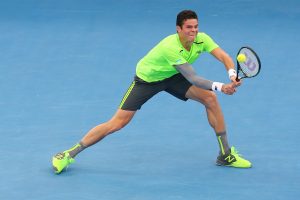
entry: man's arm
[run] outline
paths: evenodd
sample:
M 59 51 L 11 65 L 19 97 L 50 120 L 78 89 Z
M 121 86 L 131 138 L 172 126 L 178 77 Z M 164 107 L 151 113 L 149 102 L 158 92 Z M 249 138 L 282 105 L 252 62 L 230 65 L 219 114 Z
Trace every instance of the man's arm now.
M 198 76 L 193 68 L 189 63 L 187 63 L 180 65 L 176 65 L 175 68 L 192 84 L 198 87 L 203 89 L 217 91 L 217 90 L 230 95 L 234 93 L 236 91 L 234 85 L 230 84 L 225 84 L 204 79 L 203 77 Z
M 229 75 L 230 80 L 235 83 L 236 86 L 238 86 L 242 83 L 236 81 L 236 72 L 234 68 L 234 63 L 232 59 L 224 50 L 219 47 L 210 52 L 214 57 L 223 63 Z
M 223 63 L 227 71 L 231 69 L 234 69 L 234 64 L 232 59 L 224 50 L 219 47 L 210 52 L 213 56 Z
M 192 84 L 198 87 L 203 89 L 210 90 L 212 89 L 213 82 L 209 80 L 204 79 L 204 78 L 197 75 L 194 69 L 189 63 L 185 63 L 185 64 L 175 66 L 176 69 Z

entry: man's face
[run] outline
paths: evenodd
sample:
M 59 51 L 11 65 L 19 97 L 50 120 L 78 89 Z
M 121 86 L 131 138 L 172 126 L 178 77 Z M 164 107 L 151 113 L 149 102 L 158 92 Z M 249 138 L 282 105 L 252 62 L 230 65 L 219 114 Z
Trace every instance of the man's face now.
M 196 36 L 197 36 L 198 30 L 198 20 L 196 19 L 188 19 L 186 20 L 185 20 L 182 26 L 183 27 L 177 26 L 176 28 L 180 38 L 187 42 L 192 42 L 194 41 Z

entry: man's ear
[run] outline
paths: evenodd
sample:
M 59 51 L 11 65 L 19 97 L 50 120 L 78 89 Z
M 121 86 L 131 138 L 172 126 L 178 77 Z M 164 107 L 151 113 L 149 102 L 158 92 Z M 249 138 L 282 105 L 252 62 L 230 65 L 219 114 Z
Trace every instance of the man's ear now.
M 180 26 L 176 26 L 176 31 L 179 32 L 181 31 L 181 27 Z

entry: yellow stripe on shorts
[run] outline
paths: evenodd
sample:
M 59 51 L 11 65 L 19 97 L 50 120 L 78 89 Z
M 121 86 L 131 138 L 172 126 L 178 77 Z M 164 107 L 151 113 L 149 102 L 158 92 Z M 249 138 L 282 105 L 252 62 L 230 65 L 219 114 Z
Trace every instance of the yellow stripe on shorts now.
M 133 82 L 127 91 L 125 95 L 122 100 L 120 105 L 119 108 L 123 108 L 122 107 L 124 103 L 128 97 L 132 90 L 135 85 L 135 81 L 133 81 Z

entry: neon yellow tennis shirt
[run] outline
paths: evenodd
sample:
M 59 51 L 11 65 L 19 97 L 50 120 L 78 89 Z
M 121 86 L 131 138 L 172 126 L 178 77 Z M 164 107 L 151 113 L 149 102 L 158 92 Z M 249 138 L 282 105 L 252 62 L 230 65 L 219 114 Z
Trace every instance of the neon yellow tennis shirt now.
M 179 73 L 174 66 L 186 63 L 194 63 L 201 53 L 206 52 L 210 52 L 219 46 L 213 41 L 211 37 L 204 33 L 198 33 L 193 44 L 192 45 L 190 51 L 187 51 L 182 45 L 179 39 L 178 34 L 174 34 L 169 36 L 165 38 L 161 41 L 144 57 L 138 62 L 136 69 L 136 75 L 140 78 L 147 82 L 153 82 L 163 80 L 172 76 Z

